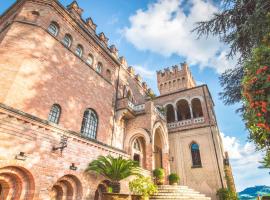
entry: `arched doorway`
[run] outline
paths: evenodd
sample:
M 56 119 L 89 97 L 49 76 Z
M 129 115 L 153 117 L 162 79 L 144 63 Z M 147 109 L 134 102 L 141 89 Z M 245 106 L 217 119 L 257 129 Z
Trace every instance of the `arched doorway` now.
M 190 119 L 191 119 L 190 107 L 189 106 L 188 102 L 186 100 L 182 99 L 183 100 L 178 101 L 176 105 L 177 105 L 177 116 L 179 121 Z
M 95 190 L 95 195 L 94 200 L 102 200 L 102 194 L 108 192 L 108 188 L 110 184 L 110 181 L 109 180 L 105 180 L 101 182 L 98 186 L 96 192 Z
M 157 128 L 154 134 L 155 134 L 154 137 L 154 165 L 155 169 L 159 168 L 163 168 L 163 153 L 162 153 L 164 146 L 163 148 L 163 143 L 162 139 L 161 130 L 160 128 Z
M 32 200 L 34 197 L 35 188 L 34 179 L 32 175 L 29 171 L 22 167 L 18 166 L 8 166 L 6 167 L 0 168 L 0 194 L 1 199 L 27 199 Z
M 145 168 L 146 163 L 145 159 L 146 155 L 144 154 L 146 154 L 145 149 L 145 141 L 143 137 L 138 137 L 134 139 L 132 143 L 132 156 L 133 160 L 134 160 L 138 162 L 140 167 Z
M 66 175 L 57 180 L 57 182 L 52 186 L 50 197 L 51 195 L 51 200 L 78 200 L 82 199 L 82 187 L 81 183 L 79 179 L 73 175 L 69 174 L 70 175 Z

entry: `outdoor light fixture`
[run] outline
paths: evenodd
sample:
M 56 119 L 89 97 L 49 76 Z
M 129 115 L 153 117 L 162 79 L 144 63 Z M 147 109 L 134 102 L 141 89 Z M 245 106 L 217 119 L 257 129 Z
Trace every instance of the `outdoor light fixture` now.
M 15 159 L 24 161 L 25 159 L 26 161 L 27 155 L 26 157 L 25 152 L 21 152 L 15 156 Z
M 75 163 L 72 163 L 70 167 L 70 170 L 72 170 L 76 171 L 77 170 L 77 166 L 75 166 Z
M 61 136 L 61 142 L 60 140 L 59 146 L 55 147 L 54 145 L 52 149 L 54 151 L 61 149 L 60 150 L 62 154 L 62 152 L 67 146 L 67 143 L 68 137 L 64 135 Z

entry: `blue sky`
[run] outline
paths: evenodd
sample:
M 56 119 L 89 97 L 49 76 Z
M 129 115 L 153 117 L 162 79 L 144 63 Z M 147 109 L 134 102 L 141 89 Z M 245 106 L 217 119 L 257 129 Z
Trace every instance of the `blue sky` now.
M 209 19 L 212 13 L 218 11 L 217 2 L 200 0 L 112 0 L 87 0 L 78 0 L 80 7 L 84 9 L 83 18 L 91 17 L 98 26 L 97 33 L 104 32 L 109 39 L 109 44 L 115 44 L 119 50 L 119 54 L 125 56 L 129 65 L 134 66 L 137 72 L 141 74 L 146 82 L 158 93 L 156 83 L 155 71 L 167 67 L 186 61 L 190 66 L 192 72 L 195 79 L 199 84 L 206 83 L 212 93 L 213 98 L 215 102 L 215 109 L 217 116 L 219 127 L 224 139 L 224 146 L 228 150 L 230 155 L 238 191 L 250 186 L 266 184 L 270 186 L 270 177 L 267 170 L 258 169 L 258 162 L 261 158 L 261 153 L 254 150 L 254 145 L 247 141 L 248 134 L 240 117 L 235 112 L 236 106 L 225 106 L 219 98 L 218 94 L 222 89 L 218 82 L 218 77 L 220 73 L 229 68 L 234 66 L 235 60 L 226 60 L 225 55 L 228 50 L 227 46 L 221 43 L 215 38 L 196 40 L 196 36 L 190 32 L 194 26 L 196 21 Z M 0 1 L 0 13 L 10 6 L 16 0 Z M 68 5 L 72 0 L 59 0 L 64 6 Z

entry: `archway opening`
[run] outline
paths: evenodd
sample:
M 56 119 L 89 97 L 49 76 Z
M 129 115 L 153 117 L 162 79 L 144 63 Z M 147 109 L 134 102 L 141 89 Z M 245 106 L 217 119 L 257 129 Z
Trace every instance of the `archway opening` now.
M 170 123 L 175 121 L 175 113 L 173 105 L 169 104 L 166 106 L 166 112 L 167 122 Z
M 110 186 L 110 182 L 109 180 L 105 180 L 101 182 L 98 186 L 95 192 L 94 200 L 102 200 L 103 196 L 103 192 L 104 193 L 108 192 L 109 184 Z
M 193 99 L 191 102 L 192 106 L 193 116 L 195 118 L 202 117 L 203 115 L 202 107 L 201 105 L 201 101 L 197 98 Z
M 137 161 L 140 167 L 145 168 L 146 166 L 146 143 L 144 138 L 142 137 L 138 137 L 134 139 L 132 143 L 132 157 L 134 161 Z
M 30 172 L 24 168 L 19 166 L 9 166 L 1 168 L 0 169 L 0 195 L 1 199 L 28 199 L 30 200 L 34 198 L 35 188 L 34 178 Z
M 163 145 L 161 129 L 159 128 L 157 129 L 156 129 L 154 137 L 154 165 L 155 169 L 159 168 L 163 168 L 163 157 L 162 153 L 163 149 Z
M 184 120 L 191 119 L 191 115 L 189 105 L 187 101 L 183 99 L 177 102 L 177 112 L 178 120 L 180 121 Z
M 81 199 L 82 197 L 82 186 L 80 180 L 76 177 L 73 175 L 69 174 L 67 175 L 66 175 L 57 180 L 57 181 L 52 187 L 51 191 L 50 196 L 52 200 L 59 200 L 66 199 L 66 200 Z

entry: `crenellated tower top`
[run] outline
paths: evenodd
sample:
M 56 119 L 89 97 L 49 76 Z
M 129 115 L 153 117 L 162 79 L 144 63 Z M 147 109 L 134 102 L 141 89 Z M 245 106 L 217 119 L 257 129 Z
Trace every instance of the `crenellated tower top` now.
M 160 92 L 161 95 L 186 89 L 191 88 L 196 86 L 195 80 L 193 78 L 190 70 L 187 64 L 186 63 L 182 63 L 180 68 L 178 65 L 173 66 L 170 68 L 166 68 L 163 70 L 157 71 L 157 76 L 158 88 Z

